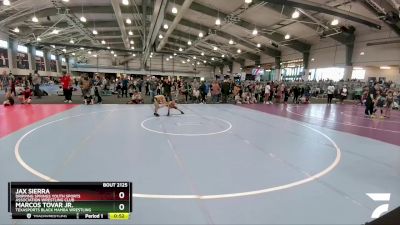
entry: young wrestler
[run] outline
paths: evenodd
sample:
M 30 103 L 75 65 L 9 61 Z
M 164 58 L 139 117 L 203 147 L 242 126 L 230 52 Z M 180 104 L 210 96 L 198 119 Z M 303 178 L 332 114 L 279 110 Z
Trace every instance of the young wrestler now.
M 177 108 L 177 106 L 174 100 L 170 101 L 167 101 L 164 95 L 158 95 L 154 97 L 155 112 L 154 113 L 155 116 L 159 117 L 158 110 L 160 108 L 164 107 L 164 106 L 168 107 L 168 112 L 167 116 L 171 115 L 170 114 L 170 108 L 175 109 L 181 112 L 181 114 L 184 114 L 184 112 Z

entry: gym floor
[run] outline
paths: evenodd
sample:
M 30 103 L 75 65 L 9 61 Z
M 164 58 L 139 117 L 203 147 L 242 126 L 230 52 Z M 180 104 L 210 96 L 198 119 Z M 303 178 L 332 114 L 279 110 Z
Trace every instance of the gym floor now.
M 121 223 L 133 224 L 362 224 L 371 220 L 372 213 L 381 203 L 373 201 L 365 193 L 390 193 L 389 211 L 400 205 L 400 112 L 394 111 L 389 119 L 368 119 L 363 117 L 363 107 L 351 105 L 245 105 L 178 105 L 186 113 L 182 115 L 175 111 L 171 117 L 167 117 L 165 108 L 160 110 L 161 117 L 154 118 L 152 105 L 17 105 L 8 108 L 0 107 L 0 184 L 0 224 L 29 224 L 33 221 L 12 221 L 7 213 L 7 181 L 132 181 L 134 186 L 134 200 L 133 219 Z M 58 221 L 57 224 L 93 223 L 111 224 L 111 221 Z M 54 221 L 40 221 L 41 224 L 54 224 Z

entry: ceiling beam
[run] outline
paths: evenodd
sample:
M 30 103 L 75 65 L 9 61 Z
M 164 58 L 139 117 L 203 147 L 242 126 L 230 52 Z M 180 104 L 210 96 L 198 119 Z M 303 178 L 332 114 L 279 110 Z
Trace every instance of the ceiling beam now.
M 229 16 L 229 15 L 217 10 L 204 5 L 200 4 L 194 1 L 190 7 L 190 9 L 203 14 L 210 16 L 215 17 L 219 14 L 220 18 L 225 18 Z M 290 42 L 286 42 L 289 44 L 286 46 L 300 52 L 309 52 L 311 46 L 308 44 L 299 40 L 291 40 Z M 275 32 L 270 34 L 268 33 L 261 33 L 257 35 L 259 35 L 269 39 L 273 41 L 278 42 L 286 41 L 284 37 L 285 35 L 282 34 L 278 32 Z M 234 24 L 248 31 L 252 30 L 254 28 L 254 24 L 248 22 L 242 19 L 238 22 Z M 183 0 L 176 0 L 176 4 L 181 4 Z
M 361 1 L 360 3 L 368 10 L 384 21 L 386 25 L 388 25 L 399 37 L 400 35 L 400 21 L 398 13 L 394 13 L 395 12 L 397 11 L 390 5 L 389 4 L 389 9 L 388 11 L 393 13 L 392 15 L 394 15 L 394 17 L 391 16 L 386 12 L 387 6 L 384 8 L 376 3 L 375 1 L 371 0 Z M 378 5 L 378 6 L 383 8 L 385 12 L 378 12 L 374 6 L 374 5 Z
M 180 22 L 180 21 L 187 10 L 190 6 L 192 4 L 193 0 L 184 0 L 184 1 L 178 13 L 172 20 L 171 16 L 170 18 L 172 22 L 169 27 L 164 37 L 165 37 L 158 45 L 156 49 L 157 51 L 161 51 L 161 50 L 167 42 L 168 38 L 173 31 Z
M 122 35 L 122 39 L 124 43 L 125 48 L 129 49 L 130 47 L 129 39 L 128 36 L 124 22 L 124 18 L 123 18 L 120 6 L 120 4 L 119 0 L 111 0 L 112 7 L 114 11 L 116 18 L 118 24 Z
M 341 18 L 349 20 L 355 22 L 377 29 L 381 29 L 381 25 L 379 25 L 379 21 L 374 20 L 367 17 L 343 10 L 324 4 L 311 1 L 307 0 L 283 0 L 285 1 L 279 0 L 253 0 L 254 4 L 265 2 L 279 5 L 283 5 L 294 8 L 300 8 L 305 10 L 309 10 L 330 15 Z

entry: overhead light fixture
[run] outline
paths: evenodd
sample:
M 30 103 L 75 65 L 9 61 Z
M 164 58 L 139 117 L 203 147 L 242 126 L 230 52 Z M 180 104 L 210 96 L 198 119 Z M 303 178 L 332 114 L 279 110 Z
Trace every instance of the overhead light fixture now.
M 204 60 L 203 63 L 206 63 L 208 61 Z
M 193 59 L 196 59 L 198 57 L 194 56 L 193 55 Z
M 201 32 L 200 31 L 198 36 L 201 38 L 205 35 Z
M 313 59 L 312 57 L 311 61 L 315 61 L 314 57 Z
M 363 68 L 361 67 L 354 67 L 353 70 L 363 70 Z
M 117 54 L 114 54 L 114 57 L 117 57 Z
M 288 34 L 286 34 L 284 38 L 287 40 L 290 39 L 291 36 Z
M 32 22 L 35 22 L 36 23 L 40 21 L 38 19 L 35 14 L 32 18 Z
M 215 60 L 213 56 L 211 59 L 213 62 Z
M 131 46 L 131 49 L 134 50 L 136 48 L 133 46 Z
M 130 44 L 134 44 L 134 41 L 132 40 L 131 39 Z
M 179 13 L 178 12 L 178 11 L 175 5 L 172 9 L 172 13 L 175 14 Z
M 197 65 L 200 65 L 200 62 L 197 62 Z
M 180 47 L 179 50 L 181 52 L 184 50 Z
M 363 52 L 360 52 L 360 55 L 365 55 L 365 52 L 361 51 Z
M 130 18 L 127 18 L 126 21 L 127 24 L 131 24 L 132 22 Z
M 187 59 L 187 62 L 190 62 L 190 59 Z
M 387 66 L 381 66 L 380 69 L 383 70 L 388 70 L 392 68 L 388 66 Z
M 125 5 L 129 5 L 129 0 L 122 0 L 122 4 Z
M 127 33 L 131 36 L 133 36 L 133 32 L 131 30 Z
M 131 55 L 134 57 L 136 57 L 136 54 L 134 53 Z
M 154 56 L 152 55 L 148 56 L 151 58 Z
M 213 48 L 214 51 L 217 51 L 218 49 L 215 45 Z
M 169 58 L 166 58 L 166 61 L 169 61 Z
M 41 38 L 39 37 L 38 36 L 36 40 L 38 41 L 41 41 Z
M 192 43 L 190 39 L 187 44 L 190 45 L 192 45 Z
M 69 0 L 61 0 L 64 2 L 69 2 Z
M 246 5 L 247 4 L 249 4 L 253 1 L 251 0 L 245 0 Z
M 215 22 L 215 25 L 221 25 L 221 21 L 218 17 Z
M 80 19 L 80 21 L 85 23 L 86 21 L 87 23 L 87 19 L 83 16 L 81 16 Z
M 174 57 L 171 55 L 168 57 L 172 59 Z
M 186 63 L 183 59 L 182 62 L 184 65 Z
M 223 54 L 220 56 L 223 58 L 226 56 Z
M 97 57 L 96 53 L 94 56 L 93 54 L 93 57 L 97 58 Z
M 13 31 L 16 33 L 19 33 L 20 31 L 18 27 L 16 27 L 16 29 L 15 27 Z
M 105 42 L 107 41 L 103 40 L 102 39 L 101 44 L 105 45 L 107 43 Z
M 110 48 L 110 46 L 107 46 L 108 51 Z
M 59 34 L 59 30 L 55 29 L 51 32 L 54 34 Z
M 11 6 L 9 5 L 11 4 L 9 0 L 3 0 L 3 5 L 7 6 Z
M 257 43 L 257 48 L 260 48 L 261 46 L 261 44 L 259 43 Z
M 96 35 L 98 34 L 98 31 L 94 29 L 92 32 L 95 36 Z
M 64 49 L 61 50 L 64 52 L 68 51 L 64 48 Z
M 161 33 L 159 36 L 159 39 L 162 39 L 163 37 L 163 35 Z
M 109 53 L 113 54 L 116 52 L 112 51 Z
M 71 54 L 74 56 L 77 54 L 73 53 Z
M 72 38 L 69 42 L 72 44 L 74 44 L 74 40 Z
M 166 31 L 169 27 L 168 24 L 165 23 L 163 26 L 163 27 Z
M 241 49 L 237 49 L 237 53 L 241 53 Z
M 252 33 L 254 36 L 258 34 L 258 31 L 255 27 L 253 31 L 252 32 Z
M 234 42 L 231 38 L 229 41 L 230 46 L 231 45 L 235 44 L 234 43 Z
M 299 18 L 300 14 L 298 10 L 295 10 L 292 14 L 292 19 L 296 19 Z
M 84 47 L 80 47 L 80 50 L 84 50 L 85 48 Z
M 339 24 L 339 20 L 335 18 L 335 19 L 332 20 L 331 25 L 334 26 L 338 25 Z
M 201 52 L 201 55 L 204 56 L 206 54 L 203 52 Z
M 52 48 L 56 48 L 56 46 L 55 45 L 51 45 Z
M 90 51 L 88 51 L 88 54 L 91 55 L 93 53 Z

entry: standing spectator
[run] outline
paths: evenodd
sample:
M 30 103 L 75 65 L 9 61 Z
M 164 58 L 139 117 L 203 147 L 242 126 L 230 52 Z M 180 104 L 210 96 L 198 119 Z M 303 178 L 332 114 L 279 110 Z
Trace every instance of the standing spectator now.
M 266 86 L 265 87 L 264 102 L 264 104 L 270 104 L 273 103 L 269 101 L 271 92 L 271 89 L 270 82 L 267 82 Z
M 6 93 L 7 93 L 9 89 L 8 90 L 9 84 L 9 78 L 5 70 L 4 69 L 3 74 L 1 80 L 3 88 L 4 88 L 5 92 Z
M 206 101 L 207 89 L 206 85 L 204 81 L 202 81 L 200 86 L 199 88 L 201 99 L 201 103 L 204 103 L 205 105 Z
M 72 80 L 69 74 L 64 73 L 60 80 L 61 85 L 62 85 L 64 96 L 65 98 L 64 103 L 72 103 Z
M 226 80 L 224 80 L 222 84 L 221 93 L 222 91 L 222 101 L 223 103 L 227 103 L 228 102 L 228 98 L 230 93 L 230 83 Z
M 347 98 L 348 90 L 346 85 L 344 85 L 340 92 L 340 98 L 341 96 L 340 100 L 341 104 L 343 104 L 345 99 Z
M 14 96 L 17 96 L 15 86 L 16 88 L 16 80 L 12 73 L 10 71 L 9 75 L 10 91 L 12 93 L 14 93 Z
M 33 85 L 33 84 L 32 81 L 33 83 L 33 78 L 31 73 L 29 73 L 28 79 L 29 85 Z
M 128 85 L 129 81 L 127 77 L 128 76 L 124 76 L 123 80 L 122 81 L 122 97 L 125 95 L 126 98 L 128 98 Z
M 40 99 L 42 97 L 42 93 L 40 89 L 41 79 L 40 75 L 39 75 L 37 70 L 35 70 L 34 73 L 32 80 L 32 83 L 34 87 L 34 93 L 37 97 L 38 98 Z
M 166 96 L 167 101 L 172 101 L 172 97 L 171 92 L 172 85 L 171 81 L 167 79 L 168 80 L 164 81 L 162 87 L 163 85 L 164 93 L 163 91 L 165 98 Z
M 327 88 L 328 102 L 328 104 L 332 104 L 332 101 L 335 90 L 335 88 L 331 82 Z
M 212 102 L 215 103 L 219 103 L 220 99 L 221 89 L 217 81 L 213 81 L 212 84 L 211 88 Z

